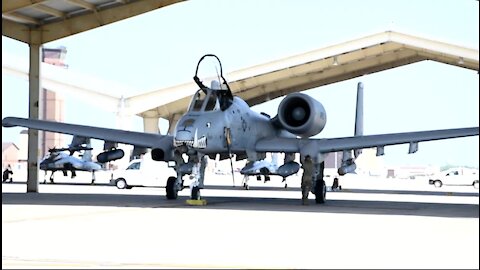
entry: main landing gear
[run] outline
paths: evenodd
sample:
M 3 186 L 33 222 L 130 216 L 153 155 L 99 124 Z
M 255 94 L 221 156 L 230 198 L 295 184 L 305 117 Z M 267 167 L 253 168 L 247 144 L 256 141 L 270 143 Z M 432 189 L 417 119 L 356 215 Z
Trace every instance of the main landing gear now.
M 250 175 L 245 174 L 243 180 L 242 179 L 242 184 L 244 188 L 244 189 L 249 190 L 249 183 L 248 185 Z M 284 187 L 285 189 L 289 186 L 288 185 L 286 181 L 286 177 L 283 177 L 282 182 L 283 184 L 284 182 Z M 264 183 L 270 181 L 270 176 L 268 175 L 264 175 Z M 261 175 L 257 175 L 256 177 L 257 181 L 261 181 Z
M 177 177 L 173 177 L 173 176 L 168 178 L 166 186 L 166 195 L 167 199 L 177 199 L 178 195 L 178 191 L 181 190 L 179 187 L 179 185 L 177 183 Z M 181 180 L 182 185 L 182 190 L 183 188 L 183 181 Z
M 326 188 L 325 181 L 322 179 L 317 179 L 314 187 L 313 192 L 315 196 L 315 201 L 317 204 L 321 204 L 325 203 L 326 199 Z
M 244 175 L 242 182 L 244 189 L 249 190 L 249 187 L 248 183 L 249 177 L 248 175 Z
M 318 166 L 318 174 L 316 175 L 312 192 L 315 196 L 315 202 L 318 204 L 322 204 L 326 202 L 326 193 L 327 191 L 325 182 L 323 179 L 324 173 L 324 169 L 325 165 L 324 162 L 322 162 L 316 166 Z
M 55 171 L 52 171 L 51 175 L 49 179 L 50 183 L 54 184 L 52 183 L 54 183 L 54 179 L 53 175 Z M 44 179 L 43 184 L 47 184 L 46 183 L 47 169 L 46 171 L 45 169 Z

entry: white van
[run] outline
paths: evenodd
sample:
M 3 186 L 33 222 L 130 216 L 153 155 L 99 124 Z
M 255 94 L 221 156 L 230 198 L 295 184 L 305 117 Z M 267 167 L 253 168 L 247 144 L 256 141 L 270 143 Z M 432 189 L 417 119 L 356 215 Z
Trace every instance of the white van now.
M 455 185 L 459 186 L 461 185 L 470 186 L 470 185 L 477 189 L 479 188 L 479 174 L 478 169 L 474 169 L 458 167 L 459 168 L 452 168 L 440 172 L 431 176 L 429 180 L 429 184 L 433 185 L 438 188 L 444 185 Z
M 129 189 L 133 187 L 165 187 L 168 178 L 176 175 L 174 168 L 168 166 L 167 162 L 154 161 L 151 159 L 144 157 L 145 158 L 132 160 L 125 169 L 119 169 L 112 171 L 110 183 L 120 189 Z

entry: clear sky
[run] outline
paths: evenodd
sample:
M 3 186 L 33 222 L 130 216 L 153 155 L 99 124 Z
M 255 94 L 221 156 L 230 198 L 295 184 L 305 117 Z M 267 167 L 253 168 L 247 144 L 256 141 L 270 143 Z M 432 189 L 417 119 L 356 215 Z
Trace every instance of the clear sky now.
M 191 81 L 199 58 L 206 53 L 213 53 L 221 57 L 224 73 L 391 29 L 398 31 L 478 49 L 479 39 L 479 2 L 472 0 L 414 1 L 378 1 L 370 0 L 328 1 L 244 0 L 240 1 L 190 0 L 138 16 L 46 44 L 45 47 L 66 46 L 67 52 L 66 62 L 71 70 L 131 86 L 133 93 L 118 93 L 113 89 L 105 90 L 111 93 L 128 96 Z M 365 86 L 364 133 L 371 134 L 479 126 L 479 78 L 477 72 L 431 61 L 417 63 L 305 91 L 322 103 L 327 111 L 327 127 L 317 137 L 353 136 L 356 83 L 361 80 Z M 420 143 L 418 153 L 407 155 L 408 145 L 386 147 L 384 161 L 391 165 L 443 165 L 447 164 L 477 166 L 479 162 L 479 137 Z M 2 118 L 8 116 L 28 117 L 28 84 L 25 80 L 2 73 Z M 65 122 L 115 128 L 115 115 L 66 95 Z M 2 36 L 2 52 L 28 58 L 28 45 Z M 274 116 L 281 97 L 253 108 Z M 20 128 L 2 128 L 2 140 L 17 142 Z M 142 131 L 141 117 L 134 118 L 133 130 Z M 166 127 L 162 125 L 160 130 L 165 131 Z

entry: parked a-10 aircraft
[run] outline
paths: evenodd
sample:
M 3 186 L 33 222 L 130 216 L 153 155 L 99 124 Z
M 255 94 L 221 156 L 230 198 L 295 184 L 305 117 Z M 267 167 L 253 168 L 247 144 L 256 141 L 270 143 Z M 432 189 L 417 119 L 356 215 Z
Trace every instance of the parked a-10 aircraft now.
M 85 171 L 92 172 L 92 185 L 95 180 L 95 171 L 102 170 L 102 166 L 98 163 L 92 161 L 91 147 L 89 138 L 85 138 L 74 136 L 70 145 L 66 148 L 57 148 L 49 149 L 49 153 L 40 161 L 39 168 L 45 171 L 45 177 L 46 177 L 48 171 L 51 171 L 51 175 L 49 179 L 51 183 L 54 183 L 54 173 L 57 171 L 62 171 L 64 176 L 67 176 L 67 172 L 71 171 L 71 178 L 76 177 L 76 171 Z M 72 155 L 77 152 L 83 151 L 80 159 Z M 46 179 L 44 178 L 44 183 L 46 183 Z M 67 150 L 70 153 L 66 153 Z
M 191 199 L 200 200 L 200 191 L 204 186 L 204 177 L 207 158 L 214 158 L 219 154 L 221 159 L 231 158 L 232 154 L 236 155 L 237 160 L 246 159 L 250 162 L 263 160 L 268 152 L 285 154 L 284 163 L 277 170 L 277 174 L 286 177 L 297 172 L 300 166 L 294 160 L 295 154 L 299 152 L 301 161 L 308 155 L 312 158 L 315 168 L 313 179 L 312 192 L 317 203 L 325 203 L 326 189 L 323 179 L 324 160 L 328 153 L 343 151 L 343 159 L 338 172 L 340 176 L 354 171 L 356 166 L 354 161 L 362 149 L 376 147 L 378 156 L 383 154 L 384 146 L 409 143 L 409 154 L 418 150 L 418 142 L 479 135 L 479 127 L 372 135 L 363 135 L 362 127 L 363 117 L 363 95 L 360 83 L 357 99 L 357 111 L 354 136 L 323 139 L 314 139 L 309 137 L 316 135 L 322 131 L 326 123 L 326 113 L 322 104 L 304 93 L 290 93 L 279 104 L 277 116 L 273 117 L 253 111 L 245 101 L 233 95 L 227 82 L 223 76 L 220 60 L 214 55 L 205 55 L 198 61 L 194 80 L 200 88 L 194 95 L 187 111 L 178 121 L 173 134 L 164 135 L 87 126 L 13 117 L 5 117 L 2 122 L 3 127 L 21 126 L 35 129 L 87 137 L 112 142 L 122 143 L 151 149 L 152 159 L 158 161 L 175 161 L 175 168 L 177 175 L 168 178 L 166 188 L 167 199 L 176 199 L 179 191 L 184 188 L 182 176 L 191 175 L 194 180 L 191 186 Z M 217 58 L 220 68 L 221 81 L 207 88 L 197 76 L 199 66 L 203 59 L 210 56 Z M 117 149 L 101 153 L 103 162 L 115 159 Z M 185 162 L 183 155 L 189 156 Z
M 277 173 L 280 166 L 278 163 L 278 153 L 272 153 L 271 162 L 266 159 L 247 163 L 240 171 L 241 174 L 244 175 L 243 182 L 243 187 L 246 189 L 250 189 L 248 184 L 250 176 L 256 176 L 257 181 L 261 181 L 261 176 L 265 177 L 264 178 L 264 182 L 270 181 L 270 175 L 278 175 L 283 177 L 282 182 L 285 182 L 285 188 L 287 188 L 286 178 L 287 176 Z M 300 168 L 300 166 L 297 168 L 292 168 L 293 173 L 297 173 Z M 284 172 L 280 171 L 282 173 Z

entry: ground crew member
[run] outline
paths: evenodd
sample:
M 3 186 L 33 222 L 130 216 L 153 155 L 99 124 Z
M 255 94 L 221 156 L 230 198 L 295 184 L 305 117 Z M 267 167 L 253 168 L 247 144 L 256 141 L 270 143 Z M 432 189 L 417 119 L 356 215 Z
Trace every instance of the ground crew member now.
M 308 154 L 304 159 L 302 163 L 303 173 L 301 182 L 302 198 L 302 204 L 307 206 L 308 202 L 308 197 L 310 190 L 311 192 L 313 177 L 314 167 L 313 162 L 310 156 Z
M 333 181 L 333 183 L 331 189 L 333 191 L 337 190 L 341 190 L 342 188 L 340 184 L 339 186 L 339 181 L 338 177 L 335 177 Z
M 13 172 L 11 168 L 10 163 L 4 171 L 3 170 L 2 182 L 13 182 L 13 177 L 12 179 Z M 8 180 L 10 181 L 7 181 Z

